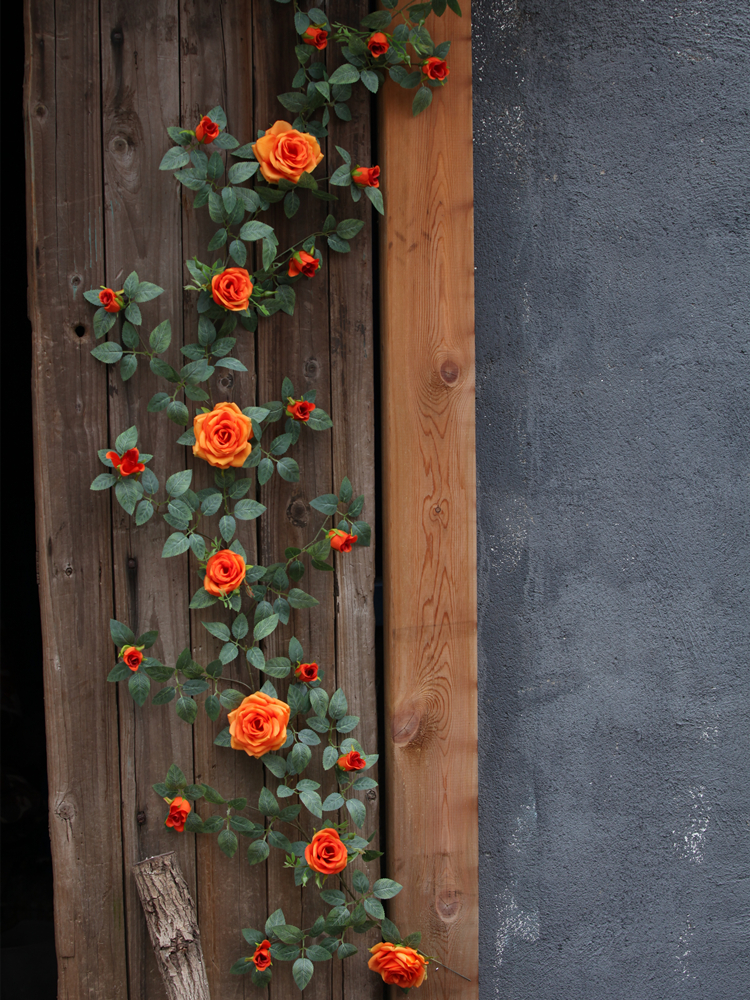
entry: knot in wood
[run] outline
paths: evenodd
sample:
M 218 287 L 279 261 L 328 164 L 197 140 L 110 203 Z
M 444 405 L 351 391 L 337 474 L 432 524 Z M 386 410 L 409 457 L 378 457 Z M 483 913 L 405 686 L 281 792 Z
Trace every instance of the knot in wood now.
M 67 565 L 64 570 L 65 575 L 69 577 L 73 575 L 73 569 L 71 565 Z
M 146 816 L 145 812 L 141 810 L 137 813 L 136 820 L 139 825 L 143 825 L 146 820 Z
M 460 372 L 459 365 L 450 359 L 443 362 L 440 369 L 440 375 L 443 381 L 449 385 L 454 385 L 458 379 Z
M 305 527 L 308 522 L 308 515 L 309 509 L 307 504 L 302 497 L 293 497 L 287 508 L 286 515 L 288 520 L 297 527 Z
M 377 797 L 377 792 L 373 789 L 369 789 L 366 793 L 365 797 L 371 802 L 375 801 Z
M 232 389 L 234 382 L 234 378 L 231 373 L 227 373 L 218 379 L 218 384 L 221 391 L 228 392 Z
M 309 358 L 305 361 L 304 368 L 304 374 L 306 378 L 312 380 L 317 379 L 320 369 L 319 362 L 314 358 Z
M 461 893 L 457 890 L 442 890 L 437 896 L 435 902 L 436 911 L 438 915 L 443 922 L 453 922 L 457 917 L 461 908 Z
M 79 274 L 73 274 L 70 278 L 70 283 L 75 289 L 81 284 L 82 278 Z
M 42 118 L 46 115 L 47 111 L 46 106 L 40 103 L 34 108 L 34 113 L 38 118 Z
M 394 744 L 399 747 L 405 747 L 413 742 L 417 742 L 421 720 L 421 714 L 413 704 L 397 711 L 393 717 L 391 729 Z
M 75 809 L 72 803 L 68 802 L 63 802 L 56 808 L 56 813 L 59 818 L 65 821 L 71 821 L 75 815 Z

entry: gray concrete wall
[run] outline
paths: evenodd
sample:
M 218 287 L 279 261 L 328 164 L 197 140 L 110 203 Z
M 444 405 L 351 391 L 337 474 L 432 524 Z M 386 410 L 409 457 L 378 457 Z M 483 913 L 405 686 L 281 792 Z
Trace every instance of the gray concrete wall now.
M 749 336 L 750 4 L 747 0 L 474 0 L 480 616 L 480 855 L 482 1000 L 746 1000 L 750 995 L 750 612 L 748 509 L 750 497 Z

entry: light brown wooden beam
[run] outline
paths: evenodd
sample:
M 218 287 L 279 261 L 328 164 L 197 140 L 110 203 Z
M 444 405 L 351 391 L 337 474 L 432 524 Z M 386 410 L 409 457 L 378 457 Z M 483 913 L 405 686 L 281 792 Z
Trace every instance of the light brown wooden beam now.
M 407 887 L 391 904 L 390 914 L 403 935 L 421 929 L 423 949 L 469 978 L 471 983 L 432 966 L 420 1000 L 477 997 L 478 869 L 477 768 L 476 521 L 471 44 L 469 5 L 464 3 L 464 17 L 432 18 L 428 26 L 437 42 L 451 38 L 449 83 L 435 92 L 432 106 L 415 120 L 411 115 L 413 93 L 387 83 L 380 105 L 379 144 L 386 215 L 381 231 L 382 380 L 386 755 L 388 873 Z

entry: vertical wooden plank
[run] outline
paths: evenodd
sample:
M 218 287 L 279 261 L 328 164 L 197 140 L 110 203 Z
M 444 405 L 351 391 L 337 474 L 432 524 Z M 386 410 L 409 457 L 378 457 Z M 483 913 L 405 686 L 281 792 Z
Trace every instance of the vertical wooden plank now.
M 101 6 L 101 25 L 105 240 L 109 281 L 118 289 L 132 270 L 164 287 L 166 293 L 143 307 L 142 339 L 163 319 L 171 320 L 173 341 L 164 359 L 178 369 L 181 365 L 182 285 L 180 206 L 171 174 L 157 170 L 168 141 L 165 127 L 180 120 L 178 0 L 163 0 L 148 6 L 130 0 L 104 0 Z M 177 761 L 192 781 L 192 729 L 177 717 L 173 706 L 153 707 L 147 702 L 141 709 L 121 690 L 119 706 L 122 795 L 122 828 L 128 922 L 128 959 L 131 995 L 159 1000 L 164 994 L 131 868 L 139 860 L 174 849 L 192 893 L 195 888 L 195 852 L 192 838 L 178 836 L 164 825 L 165 805 L 155 797 L 151 784 L 163 779 L 171 763 Z M 115 617 L 129 624 L 137 634 L 154 627 L 161 634 L 153 653 L 171 664 L 189 641 L 188 594 L 185 559 L 161 559 L 166 527 L 159 515 L 140 527 L 113 501 L 113 533 Z M 163 484 L 169 475 L 185 467 L 185 449 L 174 444 L 181 431 L 161 413 L 147 414 L 147 399 L 165 387 L 142 358 L 135 375 L 124 384 L 116 370 L 109 369 L 110 445 L 119 432 L 137 423 L 140 449 L 154 454 L 150 466 Z
M 107 374 L 89 353 L 93 346 L 92 311 L 81 293 L 105 280 L 102 210 L 99 21 L 97 6 L 25 0 L 26 72 L 24 105 L 27 166 L 29 309 L 33 331 L 33 373 L 34 450 L 38 561 L 43 639 L 50 820 L 55 887 L 55 920 L 60 998 L 97 997 L 126 998 L 127 988 L 119 808 L 119 781 L 116 691 L 105 679 L 115 659 L 106 624 L 113 611 L 109 505 L 88 486 L 100 469 L 96 452 L 107 437 Z
M 258 332 L 258 393 L 260 402 L 279 398 L 282 378 L 289 375 L 298 394 L 316 388 L 318 404 L 330 410 L 329 319 L 325 270 L 328 266 L 327 249 L 323 243 L 323 268 L 314 278 L 296 283 L 297 303 L 293 318 L 281 313 L 261 322 Z M 282 558 L 285 546 L 301 546 L 312 538 L 322 518 L 308 503 L 312 498 L 332 490 L 331 432 L 313 432 L 304 428 L 293 453 L 301 469 L 301 482 L 290 485 L 275 475 L 261 491 L 262 502 L 269 508 L 260 523 L 261 562 L 265 565 Z M 297 66 L 293 51 L 295 40 L 291 8 L 280 7 L 274 0 L 255 0 L 256 23 L 262 26 L 254 36 L 255 123 L 258 129 L 267 128 L 277 119 L 291 120 L 289 114 L 276 100 L 277 94 L 288 91 Z M 293 609 L 289 625 L 266 644 L 272 655 L 285 653 L 289 635 L 297 635 L 307 655 L 325 670 L 324 684 L 329 693 L 335 689 L 335 611 L 332 575 L 309 569 L 300 584 L 321 603 L 310 611 Z M 310 926 L 321 909 L 315 888 L 297 889 L 278 851 L 268 861 L 269 887 L 269 912 L 281 906 L 289 923 L 302 927 Z M 303 191 L 300 210 L 291 221 L 286 221 L 280 204 L 269 215 L 283 249 L 307 234 L 321 229 L 328 206 Z M 330 1000 L 333 962 L 318 965 L 304 996 L 310 1000 Z M 289 963 L 277 963 L 271 988 L 272 997 L 285 998 L 296 990 Z M 319 767 L 309 766 L 305 775 L 321 783 L 323 796 L 334 789 L 331 776 Z M 277 685 L 282 698 L 287 685 L 283 681 Z M 323 174 L 328 164 L 326 158 L 317 172 Z M 326 143 L 321 141 L 321 150 L 327 154 Z
M 363 549 L 354 548 L 350 556 L 336 557 L 336 679 L 348 697 L 349 711 L 362 719 L 354 734 L 368 753 L 378 752 L 378 710 L 376 685 L 374 591 L 375 567 L 375 477 L 373 297 L 373 248 L 375 211 L 366 197 L 355 205 L 346 191 L 338 190 L 340 201 L 331 208 L 338 218 L 356 217 L 366 222 L 348 254 L 330 253 L 328 274 L 330 315 L 331 413 L 333 421 L 333 468 L 334 490 L 348 474 L 356 493 L 365 494 L 364 518 L 373 526 L 371 547 Z M 326 171 L 330 175 L 340 162 L 334 146 L 339 145 L 351 154 L 353 164 L 372 165 L 372 125 L 374 100 L 363 87 L 356 87 L 350 103 L 352 122 L 341 122 L 334 114 L 329 130 L 329 148 L 333 158 Z M 376 929 L 354 941 L 361 953 L 341 964 L 344 1000 L 383 997 L 382 981 L 366 967 L 366 950 L 380 938 Z M 354 25 L 369 12 L 368 0 L 328 0 L 328 19 Z M 367 806 L 367 833 L 379 830 L 379 788 L 357 794 Z M 381 871 L 377 861 L 361 866 L 373 883 Z M 343 61 L 338 45 L 329 55 L 329 73 Z M 367 773 L 378 781 L 380 776 L 378 766 Z
M 388 872 L 409 887 L 391 904 L 391 914 L 403 933 L 421 929 L 424 949 L 473 980 L 469 984 L 448 972 L 431 972 L 423 991 L 425 998 L 469 998 L 477 996 L 477 902 L 476 507 L 474 398 L 471 48 L 468 4 L 462 19 L 447 15 L 429 26 L 437 42 L 451 37 L 450 78 L 427 112 L 414 121 L 409 110 L 413 95 L 396 87 L 385 87 L 379 133 L 387 216 L 382 244 L 383 474 L 385 630 Z
M 209 109 L 220 103 L 228 115 L 228 130 L 243 143 L 252 140 L 252 92 L 251 49 L 253 3 L 230 0 L 211 6 L 192 0 L 181 2 L 182 92 L 182 124 L 192 128 Z M 231 860 L 218 849 L 215 835 L 197 837 L 198 890 L 197 907 L 211 994 L 234 1000 L 258 995 L 248 976 L 231 976 L 228 969 L 248 949 L 240 933 L 242 927 L 260 927 L 267 917 L 265 865 L 249 866 L 245 857 L 247 842 L 241 839 L 238 854 Z M 208 719 L 201 705 L 194 729 L 196 779 L 220 790 L 226 797 L 245 796 L 252 804 L 262 784 L 262 766 L 240 752 L 213 746 L 214 737 L 226 724 L 225 712 L 215 724 Z M 235 401 L 241 408 L 255 403 L 255 336 L 238 326 L 236 356 L 248 367 L 248 373 L 228 372 L 213 380 L 213 401 Z M 183 256 L 213 262 L 220 254 L 205 249 L 216 227 L 205 209 L 193 210 L 193 193 L 183 193 Z M 219 606 L 191 614 L 192 655 L 203 665 L 218 657 L 220 645 L 201 624 L 207 620 L 228 620 Z M 238 522 L 238 535 L 251 562 L 257 561 L 257 528 L 254 522 Z M 197 341 L 197 317 L 194 294 L 185 299 L 185 338 L 188 343 Z M 214 470 L 205 463 L 191 458 L 197 490 L 214 484 Z M 239 658 L 225 668 L 224 677 L 248 681 L 245 662 Z M 191 556 L 190 594 L 202 583 Z M 203 805 L 198 808 L 206 815 L 218 809 Z M 218 522 L 209 522 L 214 533 Z

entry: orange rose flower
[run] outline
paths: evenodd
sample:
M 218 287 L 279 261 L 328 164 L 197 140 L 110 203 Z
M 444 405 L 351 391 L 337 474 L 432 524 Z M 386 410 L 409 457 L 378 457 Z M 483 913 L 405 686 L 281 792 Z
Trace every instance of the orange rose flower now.
M 122 656 L 124 663 L 128 666 L 131 671 L 137 671 L 143 659 L 143 655 L 141 651 L 135 647 L 131 646 L 125 646 L 122 651 Z
M 380 170 L 379 166 L 374 166 L 369 168 L 357 167 L 351 174 L 353 180 L 356 185 L 360 187 L 368 187 L 379 188 L 379 178 Z
M 367 768 L 367 763 L 357 750 L 352 750 L 338 758 L 337 763 L 338 767 L 343 770 L 348 772 L 361 770 Z
M 448 76 L 450 71 L 446 61 L 434 56 L 428 58 L 422 65 L 422 71 L 425 76 L 431 80 L 442 81 Z
M 370 36 L 367 46 L 373 57 L 377 58 L 385 54 L 390 46 L 387 38 L 385 34 L 381 32 L 376 32 Z
M 284 178 L 297 184 L 303 172 L 311 173 L 323 158 L 318 141 L 312 134 L 298 132 L 286 121 L 278 120 L 252 146 L 254 154 L 260 165 L 260 169 L 266 181 L 274 183 Z
M 308 422 L 311 413 L 316 409 L 315 404 L 304 400 L 297 400 L 287 405 L 286 410 L 287 415 L 300 422 Z
M 310 25 L 305 31 L 302 36 L 303 43 L 312 46 L 319 50 L 325 49 L 327 45 L 327 41 L 328 33 L 320 28 Z
M 187 817 L 191 811 L 191 805 L 187 800 L 178 796 L 170 802 L 169 813 L 165 821 L 165 825 L 173 828 L 178 832 L 183 832 Z
M 347 553 L 351 551 L 352 547 L 357 541 L 357 536 L 352 535 L 340 529 L 330 529 L 327 534 L 329 540 L 332 548 L 342 553 Z
M 247 309 L 249 305 L 249 299 L 253 290 L 253 284 L 247 269 L 236 267 L 226 269 L 212 278 L 212 297 L 217 304 L 230 311 L 242 311 Z
M 218 137 L 221 127 L 207 116 L 203 116 L 195 130 L 196 139 L 201 143 L 206 144 L 210 144 Z
M 263 971 L 272 965 L 270 953 L 270 941 L 266 939 L 258 944 L 252 959 L 258 971 Z
M 122 291 L 116 292 L 109 288 L 103 288 L 99 295 L 100 302 L 107 312 L 112 313 L 117 313 L 122 309 L 124 302 L 122 295 Z
M 245 416 L 235 403 L 219 402 L 210 412 L 197 414 L 194 419 L 194 430 L 196 442 L 192 449 L 195 456 L 218 468 L 241 467 L 250 455 L 252 447 L 248 439 L 253 437 L 252 420 Z
M 137 448 L 132 448 L 120 456 L 115 451 L 109 451 L 106 456 L 119 471 L 122 476 L 128 476 L 135 473 L 139 473 L 145 470 L 145 464 L 138 462 L 139 452 Z
M 223 593 L 229 594 L 235 591 L 244 580 L 246 572 L 246 565 L 242 556 L 229 549 L 222 549 L 213 554 L 207 561 L 203 587 L 209 593 L 218 597 Z
M 231 748 L 244 750 L 248 755 L 258 758 L 269 752 L 279 750 L 286 740 L 290 711 L 289 705 L 262 692 L 255 692 L 245 698 L 238 708 L 228 714 L 231 743 Z
M 314 834 L 312 841 L 305 849 L 305 858 L 310 868 L 325 875 L 336 874 L 342 871 L 348 863 L 348 857 L 346 847 L 341 840 L 337 831 L 332 828 L 325 828 Z
M 320 266 L 321 261 L 305 251 L 298 251 L 291 258 L 289 263 L 288 276 L 293 277 L 302 274 L 309 278 L 312 277 Z
M 300 681 L 307 682 L 312 682 L 318 679 L 318 667 L 317 663 L 301 663 L 295 669 L 295 674 Z
M 426 977 L 427 962 L 425 958 L 413 948 L 388 942 L 380 942 L 369 949 L 372 956 L 368 963 L 368 967 L 373 971 L 379 973 L 386 984 L 394 985 L 407 989 L 420 986 Z

